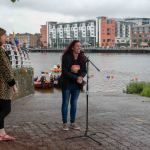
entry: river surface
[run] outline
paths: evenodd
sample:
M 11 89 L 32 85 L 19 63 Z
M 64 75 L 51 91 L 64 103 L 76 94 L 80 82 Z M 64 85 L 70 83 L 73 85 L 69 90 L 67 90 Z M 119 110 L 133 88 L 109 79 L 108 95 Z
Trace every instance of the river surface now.
M 94 53 L 86 54 L 88 55 L 90 59 L 100 70 L 100 72 L 98 72 L 91 64 L 89 68 L 90 75 L 89 84 L 90 92 L 94 92 L 113 93 L 122 93 L 125 88 L 126 90 L 126 85 L 132 80 L 141 81 L 145 81 L 150 82 L 150 55 L 148 54 L 110 54 Z M 34 76 L 37 76 L 41 74 L 41 71 L 45 71 L 49 72 L 54 65 L 59 64 L 60 64 L 61 60 L 61 53 L 30 53 L 31 63 L 31 64 L 34 69 Z

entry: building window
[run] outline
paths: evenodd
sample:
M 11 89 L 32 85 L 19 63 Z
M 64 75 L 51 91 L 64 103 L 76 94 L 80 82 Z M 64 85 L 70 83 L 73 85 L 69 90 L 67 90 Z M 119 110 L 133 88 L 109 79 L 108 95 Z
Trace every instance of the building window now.
M 112 20 L 107 20 L 107 24 L 111 24 L 112 22 Z

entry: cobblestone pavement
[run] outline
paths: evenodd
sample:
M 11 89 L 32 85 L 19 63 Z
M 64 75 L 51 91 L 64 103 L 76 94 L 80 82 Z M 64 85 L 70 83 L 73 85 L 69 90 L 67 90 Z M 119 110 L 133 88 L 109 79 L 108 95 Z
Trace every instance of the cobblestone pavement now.
M 98 134 L 91 136 L 103 145 L 99 145 L 88 138 L 82 138 L 70 139 L 66 140 L 66 138 L 82 135 L 84 134 L 85 124 L 86 101 L 84 92 L 81 94 L 78 105 L 78 113 L 77 122 L 82 127 L 81 131 L 70 130 L 66 132 L 62 131 L 61 117 L 60 113 L 61 103 L 61 94 L 57 92 L 58 93 L 49 93 L 45 94 L 39 93 L 35 93 L 35 94 L 13 102 L 11 114 L 7 117 L 6 122 L 6 126 L 7 132 L 15 136 L 18 139 L 14 142 L 0 142 L 0 150 L 150 150 L 150 99 L 136 96 L 129 95 L 125 95 L 94 93 L 90 93 L 89 102 L 89 133 L 96 133 Z

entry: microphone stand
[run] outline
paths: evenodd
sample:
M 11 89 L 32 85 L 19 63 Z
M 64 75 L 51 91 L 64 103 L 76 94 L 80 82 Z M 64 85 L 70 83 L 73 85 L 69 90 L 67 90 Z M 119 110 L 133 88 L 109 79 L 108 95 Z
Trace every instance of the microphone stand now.
M 85 135 L 78 136 L 67 138 L 66 139 L 66 140 L 78 138 L 88 138 L 97 143 L 100 145 L 103 145 L 101 143 L 92 137 L 92 135 L 96 135 L 96 133 L 90 134 L 88 134 L 89 130 L 89 62 L 97 71 L 101 71 L 100 70 L 89 58 L 88 56 L 86 60 L 87 74 L 87 78 L 86 93 L 86 128 L 84 134 Z

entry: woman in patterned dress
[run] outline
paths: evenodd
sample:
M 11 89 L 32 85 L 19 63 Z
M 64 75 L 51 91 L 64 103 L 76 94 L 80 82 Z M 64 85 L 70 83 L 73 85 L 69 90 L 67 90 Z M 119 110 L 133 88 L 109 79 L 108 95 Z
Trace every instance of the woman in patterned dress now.
M 11 102 L 13 95 L 17 93 L 16 83 L 15 83 L 13 71 L 10 64 L 9 60 L 6 53 L 5 52 L 3 45 L 6 41 L 6 31 L 4 29 L 0 28 L 0 141 L 6 141 L 15 140 L 15 138 L 7 134 L 4 128 L 4 120 L 7 115 L 11 112 Z

